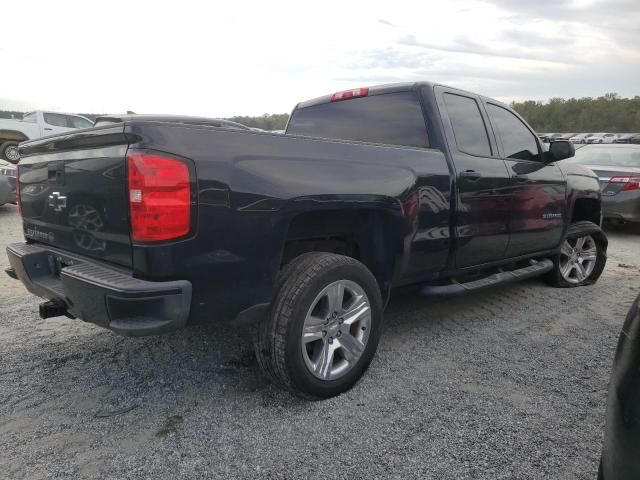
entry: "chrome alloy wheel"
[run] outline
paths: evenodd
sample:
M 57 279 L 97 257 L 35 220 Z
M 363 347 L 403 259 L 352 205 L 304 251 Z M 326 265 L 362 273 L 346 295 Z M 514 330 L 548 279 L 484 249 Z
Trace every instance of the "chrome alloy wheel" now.
M 574 239 L 567 239 L 564 243 L 561 249 L 559 264 L 559 269 L 563 279 L 570 283 L 575 284 L 581 283 L 590 276 L 594 269 L 597 257 L 597 246 L 591 234 Z
M 371 327 L 371 308 L 369 299 L 363 289 L 351 280 L 339 280 L 327 286 L 316 296 L 306 316 L 302 334 L 302 350 L 306 366 L 313 375 L 322 380 L 335 380 L 350 371 L 362 356 L 368 341 Z
M 20 158 L 19 150 L 17 145 L 11 145 L 5 149 L 5 155 L 7 159 L 8 160 L 12 162 L 17 162 Z

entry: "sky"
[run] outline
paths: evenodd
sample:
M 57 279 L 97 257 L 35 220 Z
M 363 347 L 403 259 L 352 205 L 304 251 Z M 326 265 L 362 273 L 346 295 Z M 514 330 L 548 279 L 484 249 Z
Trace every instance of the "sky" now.
M 430 80 L 480 93 L 506 102 L 557 97 L 599 96 L 612 91 L 625 98 L 640 95 L 640 0 L 533 0 L 349 1 L 219 1 L 22 0 L 3 2 L 0 35 L 0 109 L 30 110 L 37 109 L 91 113 L 162 113 L 222 117 L 289 112 L 297 102 L 340 90 L 384 83 Z

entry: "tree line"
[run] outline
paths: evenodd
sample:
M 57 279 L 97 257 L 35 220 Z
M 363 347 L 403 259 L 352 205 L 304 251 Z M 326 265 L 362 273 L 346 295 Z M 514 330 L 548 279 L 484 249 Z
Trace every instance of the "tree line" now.
M 640 95 L 633 98 L 621 98 L 615 93 L 608 93 L 603 96 L 595 98 L 590 97 L 576 98 L 552 98 L 547 102 L 529 100 L 522 102 L 514 102 L 510 105 L 538 132 L 586 132 L 591 133 L 603 131 L 607 132 L 628 133 L 640 132 Z M 289 117 L 287 113 L 280 114 L 266 114 L 259 116 L 235 116 L 227 119 L 252 127 L 267 130 L 284 130 Z M 22 112 L 0 110 L 0 118 L 22 118 Z M 81 114 L 93 120 L 98 114 Z
M 289 117 L 288 113 L 283 113 L 281 114 L 264 114 L 264 115 L 255 117 L 251 116 L 235 116 L 227 119 L 229 120 L 243 124 L 250 127 L 263 129 L 264 130 L 284 130 Z
M 538 132 L 589 133 L 601 132 L 628 133 L 640 132 L 640 95 L 633 98 L 621 98 L 615 93 L 608 93 L 603 96 L 595 98 L 590 97 L 565 99 L 561 98 L 553 98 L 546 102 L 536 101 L 512 102 L 511 107 L 524 117 L 527 122 Z

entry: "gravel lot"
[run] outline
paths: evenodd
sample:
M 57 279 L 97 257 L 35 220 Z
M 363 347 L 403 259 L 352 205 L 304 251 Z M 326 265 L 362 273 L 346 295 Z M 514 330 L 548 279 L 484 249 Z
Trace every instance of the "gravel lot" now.
M 595 478 L 599 459 L 608 377 L 619 330 L 632 300 L 640 291 L 640 230 L 618 227 L 610 231 L 609 263 L 598 285 L 577 289 L 552 289 L 535 280 L 454 300 L 422 299 L 409 290 L 397 291 L 385 316 L 386 324 L 378 354 L 366 376 L 352 391 L 335 399 L 312 403 L 301 401 L 265 382 L 253 357 L 249 331 L 238 331 L 225 327 L 193 328 L 170 336 L 128 339 L 79 321 L 62 318 L 41 321 L 37 315 L 38 300 L 28 295 L 19 282 L 0 276 L 0 478 L 227 478 L 424 478 L 447 479 L 482 478 Z M 23 238 L 16 207 L 0 206 L 0 266 L 5 267 L 4 244 Z

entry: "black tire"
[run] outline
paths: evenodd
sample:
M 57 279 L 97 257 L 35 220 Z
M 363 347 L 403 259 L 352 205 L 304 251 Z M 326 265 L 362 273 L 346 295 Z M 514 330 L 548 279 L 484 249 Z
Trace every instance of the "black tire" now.
M 0 144 L 0 158 L 10 162 L 10 163 L 17 164 L 20 158 L 18 153 L 17 153 L 17 158 L 15 157 L 14 152 L 17 152 L 18 143 L 13 141 L 8 141 Z
M 606 252 L 608 244 L 608 240 L 598 225 L 588 221 L 581 221 L 570 224 L 567 234 L 566 240 L 574 240 L 588 235 L 592 237 L 595 243 L 596 249 L 596 255 L 595 264 L 589 275 L 583 280 L 576 283 L 568 281 L 564 278 L 561 272 L 560 267 L 561 258 L 560 254 L 553 258 L 554 268 L 545 276 L 545 280 L 554 287 L 569 288 L 595 284 L 602 273 L 606 264 L 607 257 Z
M 604 480 L 603 467 L 603 466 L 602 457 L 599 463 L 598 474 L 598 480 Z
M 258 325 L 255 338 L 255 349 L 259 365 L 273 381 L 300 397 L 311 400 L 316 400 L 336 396 L 348 390 L 360 379 L 373 359 L 379 340 L 382 323 L 382 300 L 379 286 L 371 272 L 360 262 L 352 258 L 331 253 L 311 252 L 295 257 L 282 271 L 277 285 L 270 316 L 266 318 Z M 370 307 L 370 332 L 361 356 L 345 374 L 333 380 L 325 380 L 315 377 L 305 363 L 301 339 L 305 318 L 317 295 L 326 287 L 339 280 L 347 280 L 355 283 L 366 293 Z

